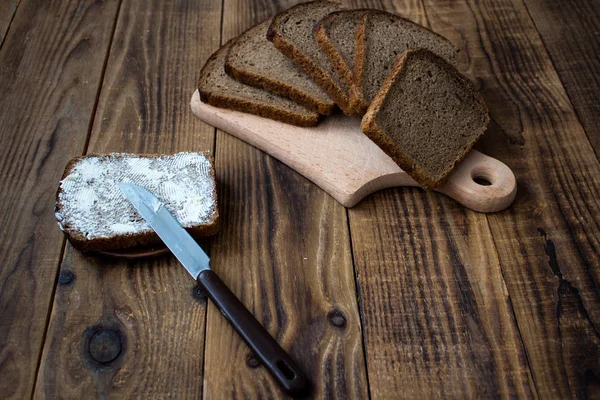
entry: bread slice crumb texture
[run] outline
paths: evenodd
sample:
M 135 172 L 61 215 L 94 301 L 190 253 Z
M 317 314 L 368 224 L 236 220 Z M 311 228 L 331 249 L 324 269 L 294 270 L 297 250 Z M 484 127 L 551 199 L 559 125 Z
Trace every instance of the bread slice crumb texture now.
M 322 50 L 328 57 L 332 63 L 337 73 L 345 82 L 349 88 L 353 83 L 354 65 L 356 42 L 355 38 L 357 29 L 366 10 L 360 9 L 358 10 L 342 10 L 331 13 L 318 22 L 315 28 L 315 37 Z
M 201 71 L 198 86 L 200 96 L 202 101 L 214 106 L 253 114 L 291 124 L 302 126 L 314 126 L 318 124 L 320 118 L 318 113 L 287 99 L 262 89 L 244 84 L 227 75 L 225 71 L 225 59 L 229 50 L 235 39 L 225 44 L 210 57 Z
M 363 131 L 424 187 L 432 188 L 438 185 L 449 173 L 457 162 L 463 158 L 486 128 L 489 121 L 487 107 L 479 94 L 473 90 L 471 83 L 456 71 L 454 67 L 440 57 L 426 50 L 419 49 L 409 51 L 399 60 L 363 119 L 362 124 Z

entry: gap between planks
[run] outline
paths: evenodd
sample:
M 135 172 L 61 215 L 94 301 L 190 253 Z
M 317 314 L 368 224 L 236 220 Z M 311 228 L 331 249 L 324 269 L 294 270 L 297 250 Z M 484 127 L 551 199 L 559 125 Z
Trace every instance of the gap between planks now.
M 49 309 L 46 316 L 45 327 L 41 342 L 39 348 L 39 354 L 35 371 L 35 378 L 33 384 L 30 398 L 33 399 L 37 383 L 37 378 L 40 370 L 43 351 L 45 344 L 47 336 L 52 313 L 54 306 L 54 300 L 57 288 L 58 281 L 63 260 L 66 250 L 66 238 L 63 238 L 63 241 L 59 257 L 58 258 L 58 263 L 53 283 L 51 296 L 50 301 Z
M 96 92 L 96 98 L 95 98 L 91 116 L 88 128 L 86 139 L 82 153 L 82 155 L 86 155 L 88 151 L 91 136 L 94 122 L 96 117 L 98 104 L 102 90 L 104 80 L 109 58 L 111 53 L 112 46 L 114 41 L 116 30 L 117 25 L 119 20 L 120 13 L 123 0 L 118 0 L 117 10 L 114 22 L 112 28 L 111 33 L 111 37 L 105 58 L 104 60 L 101 74 Z
M 372 395 L 368 370 L 369 370 L 369 366 L 367 352 L 367 348 L 365 338 L 365 326 L 364 313 L 362 307 L 362 296 L 359 282 L 357 265 L 355 261 L 352 237 L 352 232 L 350 224 L 350 217 L 349 210 L 347 207 L 345 211 L 346 217 L 346 224 L 348 232 L 350 255 L 353 267 L 354 279 L 355 295 L 359 317 L 361 332 L 361 343 L 363 351 L 363 360 L 365 368 L 366 378 L 365 376 L 366 382 L 368 398 L 371 399 Z
M 517 317 L 512 300 L 511 295 L 506 282 L 505 273 L 498 251 L 498 245 L 491 228 L 491 223 L 488 215 L 486 214 L 485 218 L 487 227 L 490 232 L 491 239 L 494 247 L 494 253 L 498 263 L 500 272 L 502 279 L 502 284 L 507 293 L 508 305 L 511 313 L 511 317 L 516 327 L 519 339 L 525 355 L 529 372 L 533 385 L 533 389 L 537 398 L 539 398 L 539 393 L 538 386 L 532 366 L 530 352 L 526 345 L 523 337 L 522 330 Z M 428 20 L 429 21 L 427 14 L 427 8 L 423 2 L 423 7 Z M 529 18 L 532 19 L 529 12 Z
M 15 2 L 15 7 L 13 11 L 12 9 L 12 14 L 4 32 L 0 32 L 0 50 L 1 50 L 9 33 L 11 27 L 17 13 L 19 7 L 20 1 L 21 0 L 14 0 Z
M 62 244 L 60 254 L 58 261 L 48 310 L 46 319 L 44 332 L 40 347 L 33 385 L 30 398 L 34 398 L 40 370 L 42 358 L 51 318 L 54 308 L 56 291 L 59 278 L 66 251 L 67 241 L 65 236 Z M 94 121 L 96 116 L 96 112 L 102 88 L 106 70 L 114 38 L 123 0 L 118 1 L 117 9 L 111 30 L 111 38 L 105 55 L 102 69 L 96 92 L 96 94 L 87 131 L 87 135 L 81 155 L 86 155 L 88 148 Z
M 500 272 L 503 280 L 503 284 L 507 291 L 510 310 L 513 321 L 514 320 L 517 331 L 525 353 L 526 359 L 533 385 L 534 390 L 537 398 L 540 398 L 537 380 L 532 365 L 530 351 L 526 345 L 523 336 L 521 327 L 515 311 L 510 292 L 506 283 L 505 272 L 497 250 L 498 246 L 494 235 L 492 232 L 491 237 L 494 244 L 496 256 L 500 267 Z M 573 110 L 575 110 L 571 97 L 566 89 L 563 79 L 559 73 L 555 62 L 550 55 L 548 48 L 538 27 L 525 0 L 522 0 L 522 4 L 527 11 L 527 15 L 533 26 L 534 26 L 542 44 L 546 56 L 549 60 L 556 74 Z M 486 219 L 488 227 L 491 232 L 491 225 L 490 216 L 486 214 Z M 579 123 L 583 127 L 582 121 L 577 112 L 574 112 Z M 590 147 L 595 150 L 592 145 L 588 133 L 587 137 Z M 598 159 L 598 154 L 595 155 Z
M 570 104 L 579 123 L 586 134 L 587 139 L 598 161 L 600 162 L 600 149 L 596 149 L 590 137 L 593 133 L 588 131 L 577 107 L 576 108 L 571 94 L 567 87 L 564 76 L 560 72 L 559 66 L 557 65 L 558 61 L 553 57 L 544 37 L 532 13 L 527 1 L 523 0 L 523 5 L 526 10 L 531 21 L 537 32 L 547 57 L 550 61 L 555 72 L 567 97 Z
M 201 372 L 202 379 L 204 382 L 206 359 L 207 328 L 208 318 L 208 296 L 205 299 L 206 304 L 204 316 L 204 324 L 203 341 L 202 345 L 203 349 L 202 353 Z M 216 148 L 218 129 L 213 127 L 213 141 L 211 147 L 211 151 L 214 161 L 215 175 L 216 177 L 216 170 L 217 166 L 216 157 Z M 221 10 L 219 30 L 219 47 L 222 45 L 223 37 L 224 4 L 225 0 L 221 0 Z M 200 398 L 205 398 L 205 385 L 202 383 L 200 391 Z M 212 247 L 212 241 L 211 243 L 211 249 Z M 200 287 L 199 283 L 197 287 Z M 209 253 L 210 255 L 210 248 Z

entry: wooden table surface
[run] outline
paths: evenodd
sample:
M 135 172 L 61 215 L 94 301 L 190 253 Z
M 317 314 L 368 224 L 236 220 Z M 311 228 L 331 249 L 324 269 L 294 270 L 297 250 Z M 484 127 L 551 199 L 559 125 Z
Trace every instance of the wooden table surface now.
M 215 154 L 222 233 L 202 243 L 210 252 L 213 268 L 310 376 L 315 398 L 600 398 L 600 389 L 600 81 L 600 8 L 597 0 L 446 0 L 350 1 L 348 5 L 383 8 L 412 19 L 444 35 L 461 49 L 462 69 L 477 83 L 489 106 L 492 122 L 478 149 L 510 165 L 518 179 L 518 195 L 511 209 L 489 216 L 469 211 L 443 195 L 410 188 L 388 189 L 370 196 L 353 208 L 347 210 L 312 183 L 264 153 L 195 119 L 188 106 L 201 65 L 220 44 L 293 3 L 289 1 L 192 0 L 0 0 L 0 398 L 284 398 L 273 380 L 172 256 L 136 261 L 102 259 L 75 252 L 58 229 L 52 210 L 58 181 L 69 158 L 83 154 L 111 152 L 158 153 L 207 150 Z

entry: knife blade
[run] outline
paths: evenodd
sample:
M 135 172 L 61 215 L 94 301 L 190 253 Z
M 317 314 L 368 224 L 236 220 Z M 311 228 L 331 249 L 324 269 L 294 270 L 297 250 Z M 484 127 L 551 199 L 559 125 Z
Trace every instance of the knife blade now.
M 124 195 L 162 240 L 186 269 L 205 289 L 209 297 L 240 336 L 261 361 L 282 387 L 286 391 L 290 393 L 301 391 L 306 385 L 307 381 L 306 377 L 291 358 L 210 268 L 210 259 L 197 243 L 170 213 L 159 199 L 151 192 L 145 188 L 131 183 L 119 182 L 119 187 Z

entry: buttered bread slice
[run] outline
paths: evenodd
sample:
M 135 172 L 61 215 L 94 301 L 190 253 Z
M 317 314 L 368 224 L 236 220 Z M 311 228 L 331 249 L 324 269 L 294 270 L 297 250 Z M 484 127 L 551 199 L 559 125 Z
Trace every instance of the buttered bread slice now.
M 73 246 L 82 251 L 93 251 L 122 249 L 143 245 L 160 243 L 160 239 L 124 196 L 118 186 L 118 182 L 129 182 L 145 187 L 156 195 L 184 228 L 194 237 L 208 236 L 217 233 L 219 217 L 213 161 L 209 155 L 204 153 L 179 153 L 171 155 L 140 155 L 120 153 L 92 155 L 73 158 L 68 164 L 58 189 L 55 208 L 55 215 L 61 228 Z

